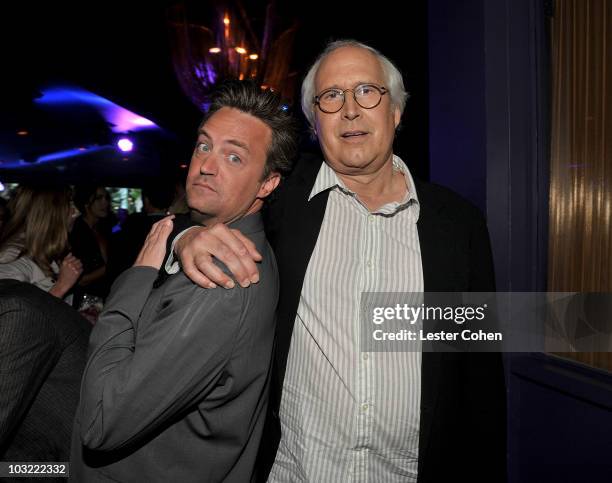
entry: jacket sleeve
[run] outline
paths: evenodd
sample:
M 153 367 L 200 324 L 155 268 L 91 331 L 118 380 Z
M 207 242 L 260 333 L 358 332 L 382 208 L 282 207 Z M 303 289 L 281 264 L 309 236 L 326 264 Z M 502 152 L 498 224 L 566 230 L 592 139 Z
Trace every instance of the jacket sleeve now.
M 57 339 L 53 328 L 37 311 L 14 299 L 10 301 L 1 301 L 0 306 L 0 456 L 14 429 L 18 426 L 29 409 L 40 388 L 55 365 L 60 355 Z
M 91 449 L 108 451 L 118 449 L 154 433 L 161 427 L 196 405 L 215 385 L 232 353 L 236 332 L 241 323 L 242 305 L 242 289 L 224 290 L 205 290 L 195 286 L 181 273 L 166 282 L 170 287 L 165 289 L 156 311 L 148 307 L 141 314 L 156 275 L 145 267 L 135 267 L 125 272 L 116 283 L 105 311 L 95 326 L 90 343 L 90 355 L 85 372 L 81 392 L 81 439 L 84 445 Z

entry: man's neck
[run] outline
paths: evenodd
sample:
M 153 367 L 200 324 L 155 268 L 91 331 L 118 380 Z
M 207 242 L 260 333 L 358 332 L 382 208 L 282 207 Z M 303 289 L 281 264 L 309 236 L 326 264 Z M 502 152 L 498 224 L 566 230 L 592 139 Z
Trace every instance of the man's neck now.
M 407 186 L 405 178 L 402 172 L 395 169 L 392 162 L 392 158 L 377 171 L 372 173 L 352 175 L 348 174 L 336 173 L 337 175 L 347 188 L 356 194 L 361 202 L 367 207 L 369 211 L 374 212 L 382 206 L 392 202 L 399 202 L 405 197 L 407 190 Z
M 210 227 L 218 223 L 229 224 L 259 211 L 263 205 L 263 201 L 260 199 L 256 199 L 246 212 L 227 217 L 220 217 L 199 212 L 193 209 L 190 210 L 190 216 L 192 221 L 207 227 Z

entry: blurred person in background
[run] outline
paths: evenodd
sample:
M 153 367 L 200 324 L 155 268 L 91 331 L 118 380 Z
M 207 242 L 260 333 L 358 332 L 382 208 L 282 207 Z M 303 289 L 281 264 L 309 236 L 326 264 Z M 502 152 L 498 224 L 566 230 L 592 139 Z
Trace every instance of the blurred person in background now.
M 168 208 L 168 212 L 171 214 L 184 214 L 189 213 L 189 208 L 187 203 L 185 187 L 186 179 L 186 169 L 180 168 L 173 174 L 174 184 L 174 197 Z
M 79 399 L 80 380 L 86 361 L 87 346 L 91 325 L 67 304 L 30 284 L 14 280 L 0 280 L 0 368 L 2 372 L 0 379 L 0 461 L 11 462 L 47 462 L 55 464 L 69 460 L 71 433 L 75 414 Z M 37 481 L 23 475 L 0 478 L 4 482 L 18 482 Z M 62 482 L 67 480 L 46 475 L 45 482 Z
M 123 224 L 121 230 L 112 234 L 108 270 L 108 278 L 112 281 L 122 272 L 132 266 L 153 224 L 162 219 L 168 214 L 168 209 L 174 198 L 174 188 L 164 181 L 148 182 L 142 189 L 142 196 L 143 202 L 142 211 L 129 215 Z
M 108 292 L 108 285 L 106 276 L 108 257 L 108 246 L 110 233 L 103 221 L 109 216 L 110 208 L 110 195 L 103 186 L 91 184 L 89 185 L 79 185 L 75 186 L 74 202 L 81 214 L 75 221 L 73 230 L 70 235 L 70 242 L 74 255 L 80 259 L 83 265 L 83 275 L 79 281 L 78 298 L 75 302 L 75 307 L 80 308 L 82 300 L 85 294 L 93 295 L 103 299 Z
M 63 187 L 47 188 L 30 186 L 20 186 L 8 206 L 10 216 L 0 237 L 0 278 L 17 280 L 30 283 L 61 299 L 65 298 L 77 281 L 82 272 L 82 265 L 79 259 L 68 252 L 68 237 L 76 212 L 71 203 L 70 189 Z M 65 300 L 70 303 L 70 298 Z

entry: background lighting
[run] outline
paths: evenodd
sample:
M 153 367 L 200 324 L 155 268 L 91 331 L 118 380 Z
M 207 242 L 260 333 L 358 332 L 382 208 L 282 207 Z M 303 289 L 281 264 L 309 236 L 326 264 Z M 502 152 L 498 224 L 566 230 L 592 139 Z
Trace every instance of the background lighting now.
M 133 142 L 127 138 L 122 138 L 118 140 L 117 145 L 119 149 L 123 152 L 129 152 L 133 150 Z

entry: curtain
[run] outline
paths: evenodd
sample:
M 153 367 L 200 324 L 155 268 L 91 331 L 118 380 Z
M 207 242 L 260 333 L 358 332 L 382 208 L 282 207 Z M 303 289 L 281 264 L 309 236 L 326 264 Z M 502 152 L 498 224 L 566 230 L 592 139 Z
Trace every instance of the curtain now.
M 551 141 L 548 291 L 612 292 L 612 35 L 612 0 L 557 0 L 552 21 L 552 122 Z M 612 352 L 562 354 L 576 360 L 612 371 Z M 612 327 L 612 315 L 608 326 Z

